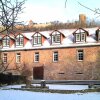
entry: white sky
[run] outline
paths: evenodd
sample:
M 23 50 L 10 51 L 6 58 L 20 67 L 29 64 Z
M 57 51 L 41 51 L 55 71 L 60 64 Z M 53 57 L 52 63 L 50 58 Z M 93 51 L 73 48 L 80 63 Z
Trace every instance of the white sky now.
M 83 5 L 88 6 L 88 7 L 93 9 L 98 8 L 100 7 L 100 0 L 67 0 L 66 9 L 65 6 L 65 0 L 27 0 L 24 6 L 25 7 L 27 8 L 24 9 L 24 13 L 20 15 L 19 20 L 21 20 L 27 22 L 30 20 L 32 20 L 37 23 L 44 23 L 52 21 L 56 21 L 59 20 L 57 21 L 67 22 L 69 20 L 71 21 L 78 20 L 79 16 L 78 18 L 79 14 L 86 14 L 87 17 L 91 19 L 98 20 L 96 19 L 100 19 L 100 17 L 98 18 L 95 17 L 99 15 L 93 15 L 95 14 L 91 11 L 79 5 L 78 2 L 82 3 Z

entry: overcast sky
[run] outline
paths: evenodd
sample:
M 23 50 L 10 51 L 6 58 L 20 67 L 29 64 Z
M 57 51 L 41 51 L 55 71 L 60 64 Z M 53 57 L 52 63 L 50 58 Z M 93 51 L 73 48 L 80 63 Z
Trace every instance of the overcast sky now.
M 22 14 L 21 15 L 19 19 L 24 21 L 27 22 L 30 20 L 32 20 L 37 23 L 44 23 L 52 21 L 56 21 L 59 20 L 57 21 L 67 22 L 69 20 L 71 21 L 78 20 L 79 16 L 79 14 L 86 14 L 87 17 L 91 19 L 98 20 L 96 19 L 100 19 L 100 17 L 98 18 L 95 17 L 99 15 L 94 15 L 94 13 L 92 11 L 88 10 L 85 8 L 79 5 L 78 2 L 79 2 L 84 5 L 87 6 L 92 9 L 99 8 L 100 8 L 100 0 L 67 0 L 66 8 L 65 7 L 65 2 L 66 0 L 27 0 L 24 6 L 25 7 L 27 8 L 24 9 L 24 13 Z

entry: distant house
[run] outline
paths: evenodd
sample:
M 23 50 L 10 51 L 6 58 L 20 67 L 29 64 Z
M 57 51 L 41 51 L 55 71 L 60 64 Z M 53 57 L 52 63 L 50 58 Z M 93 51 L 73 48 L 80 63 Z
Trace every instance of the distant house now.
M 100 29 L 98 28 L 88 28 L 82 29 L 84 28 L 79 28 L 77 29 L 64 29 L 58 30 L 44 31 L 36 32 L 22 33 L 18 33 L 6 35 L 1 35 L 0 41 L 1 45 L 1 53 L 3 64 L 5 65 L 9 64 L 8 69 L 4 72 L 7 73 L 11 72 L 9 73 L 16 74 L 14 73 L 20 74 L 18 69 L 18 65 L 20 67 L 28 67 L 27 69 L 31 70 L 33 79 L 37 79 L 60 80 L 92 80 L 94 79 L 99 80 L 100 78 Z

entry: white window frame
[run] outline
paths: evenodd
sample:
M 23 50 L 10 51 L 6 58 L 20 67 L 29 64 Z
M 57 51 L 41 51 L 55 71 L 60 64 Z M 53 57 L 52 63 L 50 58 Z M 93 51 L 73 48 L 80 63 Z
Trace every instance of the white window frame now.
M 53 62 L 58 62 L 58 51 L 54 51 L 56 52 L 53 52 Z
M 34 62 L 39 62 L 39 52 L 35 52 L 34 55 Z
M 33 45 L 42 45 L 42 35 L 38 33 L 36 33 L 33 37 Z
M 82 50 L 77 50 L 77 60 L 79 61 L 83 61 L 84 59 L 84 51 Z
M 80 34 L 78 32 L 76 35 L 76 41 L 80 41 L 81 39 L 80 38 Z
M 24 44 L 24 37 L 21 35 L 17 35 L 16 38 L 16 47 L 21 46 L 25 45 Z
M 81 33 L 81 41 L 85 41 L 85 33 Z M 83 37 L 84 35 L 84 39 Z
M 16 53 L 16 63 L 21 63 L 21 53 Z

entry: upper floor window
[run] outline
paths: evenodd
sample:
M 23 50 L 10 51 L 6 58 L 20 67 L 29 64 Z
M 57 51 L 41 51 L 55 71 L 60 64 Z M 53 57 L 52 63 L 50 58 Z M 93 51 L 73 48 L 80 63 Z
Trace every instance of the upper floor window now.
M 83 50 L 78 50 L 77 53 L 77 60 L 79 61 L 83 61 L 84 59 L 84 54 Z
M 34 62 L 39 62 L 39 52 L 36 52 L 34 56 Z
M 86 40 L 86 36 L 85 35 L 87 34 L 83 33 L 77 33 L 75 34 L 76 36 L 76 42 L 82 42 Z
M 3 56 L 3 63 L 7 63 L 7 53 L 4 53 Z
M 16 46 L 23 46 L 24 44 L 24 37 L 21 35 L 17 35 L 16 38 Z
M 33 45 L 41 45 L 42 43 L 42 35 L 38 33 L 37 33 L 33 35 Z
M 16 53 L 16 63 L 20 63 L 21 61 L 21 54 L 20 53 Z
M 60 33 L 55 31 L 56 32 L 52 33 L 51 37 L 52 43 L 61 43 L 61 37 Z
M 5 36 L 3 39 L 3 47 L 9 47 L 10 45 L 10 40 L 9 36 Z
M 53 52 L 53 62 L 57 62 L 58 60 L 58 52 Z

